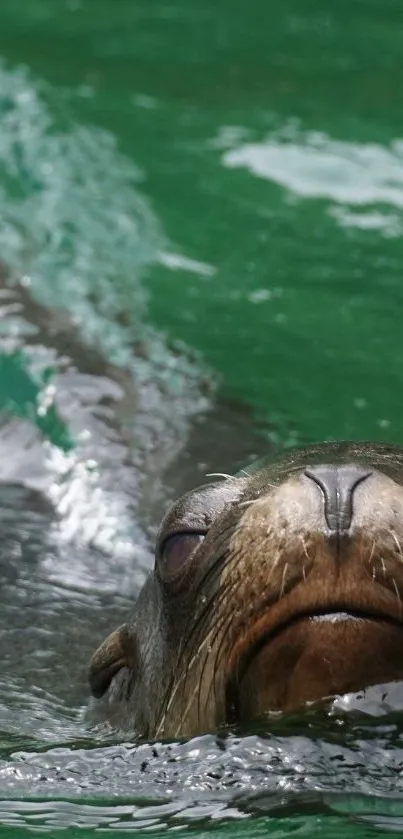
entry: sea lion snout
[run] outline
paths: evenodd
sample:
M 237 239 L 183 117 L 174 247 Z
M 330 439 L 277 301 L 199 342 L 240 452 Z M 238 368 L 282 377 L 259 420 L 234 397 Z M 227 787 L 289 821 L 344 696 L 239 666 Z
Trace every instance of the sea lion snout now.
M 315 482 L 323 494 L 325 519 L 331 535 L 341 535 L 347 533 L 351 525 L 353 514 L 353 495 L 358 485 L 372 475 L 371 471 L 359 465 L 351 464 L 347 465 L 323 465 L 305 469 L 305 476 Z

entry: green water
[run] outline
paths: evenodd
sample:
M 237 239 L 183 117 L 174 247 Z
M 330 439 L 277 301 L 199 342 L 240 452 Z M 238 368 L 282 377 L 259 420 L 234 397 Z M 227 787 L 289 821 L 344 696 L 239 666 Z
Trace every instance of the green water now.
M 1 50 L 10 62 L 27 64 L 69 99 L 72 119 L 105 127 L 116 136 L 120 148 L 143 169 L 142 187 L 176 250 L 194 265 L 151 268 L 144 283 L 150 291 L 149 314 L 155 324 L 203 351 L 205 359 L 222 375 L 227 386 L 292 435 L 305 439 L 346 436 L 400 439 L 401 325 L 401 228 L 403 197 L 401 130 L 402 84 L 402 11 L 399 2 L 277 3 L 198 3 L 97 2 L 67 3 L 10 2 L 2 2 Z M 259 154 L 263 157 L 260 173 L 253 169 Z M 321 156 L 309 153 L 319 144 Z M 293 163 L 287 154 L 292 148 L 296 153 Z
M 315 439 L 349 437 L 402 441 L 403 87 L 403 8 L 399 0 L 256 0 L 248 4 L 234 0 L 0 0 L 0 254 L 14 278 L 23 276 L 32 298 L 44 307 L 64 306 L 89 347 L 97 347 L 105 361 L 91 364 L 109 376 L 108 364 L 134 372 L 145 393 L 135 449 L 147 451 L 157 438 L 167 464 L 190 420 L 202 410 L 218 382 L 224 395 L 250 406 L 270 438 L 283 444 Z M 403 835 L 400 728 L 394 719 L 377 731 L 376 750 L 371 752 L 372 726 L 347 747 L 332 734 L 304 740 L 289 759 L 280 736 L 281 769 L 266 777 L 271 799 L 259 809 L 233 803 L 220 789 L 209 792 L 205 773 L 209 754 L 219 761 L 219 749 L 209 741 L 174 753 L 146 757 L 157 764 L 148 787 L 140 773 L 141 755 L 100 750 L 99 777 L 90 775 L 97 760 L 78 745 L 58 755 L 64 725 L 42 730 L 21 759 L 7 739 L 19 733 L 7 717 L 7 691 L 3 701 L 4 761 L 0 784 L 1 835 L 27 835 L 34 828 L 49 835 L 67 827 L 66 836 L 92 836 L 99 828 L 114 836 L 126 829 L 166 833 L 164 825 L 197 835 L 348 836 Z M 82 430 L 52 404 L 37 407 L 58 366 L 52 346 L 63 352 L 63 329 L 48 334 L 48 354 L 25 352 L 29 334 L 19 323 L 12 329 L 1 323 L 0 408 L 31 424 L 67 458 Z M 235 790 L 262 790 L 255 749 L 246 759 L 242 744 L 233 743 L 221 777 L 234 773 Z M 26 317 L 46 333 L 47 318 L 24 302 Z M 70 605 L 78 627 L 88 606 L 82 593 Z M 341 772 L 339 786 L 325 785 L 336 763 Z M 147 416 L 158 416 L 151 445 Z M 167 804 L 167 819 L 158 808 L 158 789 Z M 151 484 L 159 470 L 148 462 Z M 367 754 L 368 782 L 360 759 Z M 171 774 L 173 758 L 179 765 L 178 777 Z M 97 596 L 102 608 L 118 609 Z M 117 785 L 110 784 L 121 759 Z M 133 782 L 125 773 L 134 760 Z M 62 774 L 67 787 L 54 787 Z M 352 770 L 343 776 L 342 761 Z

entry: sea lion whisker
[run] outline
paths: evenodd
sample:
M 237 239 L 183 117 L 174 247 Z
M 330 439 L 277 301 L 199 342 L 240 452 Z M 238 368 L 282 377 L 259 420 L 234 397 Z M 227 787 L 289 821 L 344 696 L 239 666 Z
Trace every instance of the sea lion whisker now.
M 369 558 L 369 562 L 371 562 L 373 559 L 376 547 L 376 542 L 374 538 L 372 542 L 371 550 Z
M 198 694 L 198 714 L 200 720 L 200 708 L 201 686 L 204 675 L 205 669 L 210 653 L 210 649 L 204 649 L 207 647 L 211 647 L 220 629 L 224 619 L 222 619 L 220 624 L 213 626 L 195 652 L 180 676 L 175 683 L 175 676 L 172 681 L 175 685 L 169 697 L 166 701 L 166 705 L 162 720 L 162 725 L 180 688 L 183 688 L 183 697 L 185 694 L 185 689 L 186 683 L 196 662 L 200 659 L 201 653 L 204 652 L 204 659 L 201 674 L 188 702 L 181 715 L 182 723 L 188 714 L 196 694 Z M 179 666 L 179 659 L 176 666 Z M 210 639 L 213 635 L 213 640 Z
M 206 473 L 205 477 L 215 477 L 222 478 L 229 481 L 235 481 L 237 480 L 235 476 L 224 473 L 218 472 L 214 473 Z
M 305 556 L 308 560 L 309 558 L 310 560 L 306 545 L 305 540 L 303 536 L 300 537 L 300 538 Z M 305 561 L 303 557 L 302 562 L 302 574 L 304 583 L 306 583 L 306 572 Z
M 390 532 L 398 551 L 401 558 L 403 558 L 403 554 L 401 545 L 397 537 L 397 536 L 396 532 L 392 529 L 391 528 Z
M 287 561 L 284 566 L 282 577 L 282 581 L 281 583 L 279 599 L 281 599 L 283 596 L 286 582 L 286 578 L 289 567 L 289 563 Z
M 270 569 L 270 575 L 268 581 L 269 582 L 271 582 L 273 578 L 274 574 L 275 571 L 280 560 L 282 554 L 280 550 L 278 550 L 273 558 L 272 563 Z
M 306 542 L 303 534 L 302 536 L 301 534 L 300 538 L 306 558 L 310 561 L 311 559 L 311 557 L 308 552 Z
M 220 587 L 211 599 L 209 606 L 207 607 L 207 611 L 211 612 L 211 606 L 214 606 L 216 612 L 218 611 L 223 602 L 231 596 L 236 589 L 237 585 L 237 580 L 233 579 L 229 585 L 227 580 L 223 582 Z M 220 625 L 215 624 L 212 631 L 215 631 L 217 637 L 221 627 L 221 625 L 224 619 L 223 617 Z M 193 644 L 195 641 L 194 636 L 193 638 Z M 213 637 L 213 642 L 215 639 Z
M 224 672 L 228 674 L 229 668 L 228 667 L 232 649 L 232 644 L 228 645 L 227 650 L 225 647 L 225 642 L 228 638 L 232 617 L 230 613 L 227 617 L 219 646 L 217 652 L 214 670 L 214 674 L 221 669 L 222 660 L 225 654 L 227 659 L 224 668 Z M 214 691 L 216 696 L 216 675 L 214 675 Z M 231 674 L 232 677 L 235 674 Z
M 158 715 L 160 719 L 157 729 L 157 737 L 162 729 L 168 713 L 179 690 L 186 682 L 189 672 L 189 665 L 181 670 L 181 666 L 184 659 L 187 647 L 191 643 L 188 637 L 184 642 L 183 639 L 178 651 L 174 667 L 171 674 L 168 685 L 161 699 L 161 709 Z M 192 662 L 197 657 L 193 656 Z
M 382 568 L 383 575 L 386 577 L 387 573 L 385 562 L 383 557 L 382 556 L 378 556 L 378 560 L 380 561 Z
M 191 631 L 188 635 L 187 640 L 179 650 L 173 675 L 169 686 L 164 698 L 164 703 L 166 707 L 165 715 L 168 712 L 177 693 L 180 687 L 184 687 L 189 676 L 192 668 L 199 657 L 204 647 L 210 644 L 211 634 L 220 630 L 221 624 L 214 626 L 204 639 L 202 643 L 198 645 L 196 650 L 185 668 L 182 668 L 182 674 L 178 676 L 178 671 L 181 672 L 182 663 L 186 653 L 188 646 L 196 647 L 194 625 L 190 627 Z M 212 612 L 212 606 L 218 607 L 226 594 L 228 594 L 228 584 L 224 582 L 214 594 L 210 601 L 204 604 L 203 612 L 198 616 L 198 625 L 199 635 L 204 626 L 204 619 Z M 172 684 L 176 686 L 172 689 Z
M 231 614 L 227 615 L 220 627 L 221 638 L 217 649 L 214 663 L 213 676 L 208 690 L 207 699 L 209 698 L 212 690 L 214 691 L 214 697 L 217 705 L 217 674 L 221 669 L 221 665 L 222 659 L 225 653 L 225 644 L 228 639 L 230 628 L 231 628 L 232 618 Z M 227 651 L 229 654 L 230 650 Z
M 215 671 L 216 671 L 220 663 L 224 643 L 226 639 L 226 634 L 233 620 L 233 614 L 231 610 L 220 624 L 219 631 L 221 634 L 221 638 L 220 643 L 216 652 L 216 658 Z M 236 576 L 234 576 L 233 580 L 227 590 L 229 594 L 232 594 L 233 590 L 236 590 L 238 583 Z M 214 690 L 216 695 L 216 685 L 214 685 Z M 216 637 L 219 635 L 217 630 Z M 215 675 L 214 677 L 214 683 L 215 681 Z
M 194 645 L 197 638 L 197 632 L 203 629 L 203 619 L 210 614 L 213 606 L 217 607 L 220 595 L 222 588 L 221 584 L 217 590 L 213 592 L 212 596 L 208 599 L 204 597 L 203 608 L 195 620 L 194 616 L 190 616 L 186 625 L 184 634 L 187 639 L 187 643 Z M 206 587 L 206 582 L 214 582 L 214 575 L 220 576 L 222 570 L 222 566 L 225 562 L 226 555 L 224 553 L 208 570 L 198 585 L 193 598 L 196 600 L 201 590 Z M 186 647 L 186 642 L 179 652 L 182 653 Z
M 206 584 L 211 582 L 211 578 L 214 578 L 215 574 L 219 575 L 221 572 L 227 558 L 229 554 L 229 550 L 225 550 L 222 554 L 219 554 L 209 566 L 207 570 L 198 582 L 194 592 L 194 597 L 197 598 L 201 590 L 206 587 Z
M 174 735 L 175 737 L 179 736 L 182 727 L 187 718 L 193 704 L 194 699 L 197 694 L 198 696 L 198 717 L 200 721 L 200 687 L 196 684 L 191 693 L 189 699 L 185 708 L 183 709 L 179 723 Z
M 230 628 L 230 621 L 228 618 L 222 631 L 221 639 L 214 664 L 213 677 L 209 690 L 208 696 L 213 688 L 216 705 L 218 705 L 217 696 L 217 676 L 220 671 L 221 673 L 221 662 L 225 652 L 225 643 L 228 639 Z M 228 659 L 230 650 L 227 648 L 227 661 Z M 228 672 L 228 668 L 226 665 L 224 672 Z
M 219 619 L 215 623 L 188 665 L 187 674 L 195 662 L 203 647 L 208 646 L 200 675 L 199 684 L 198 715 L 200 721 L 200 704 L 202 692 L 202 687 L 206 666 L 208 662 L 210 654 L 214 646 L 216 640 L 222 632 L 224 626 L 224 635 L 227 626 L 231 621 L 231 612 L 230 615 L 224 616 L 220 615 Z M 215 604 L 216 611 L 224 599 L 231 595 L 236 587 L 237 581 L 233 579 L 230 585 L 225 581 L 220 588 Z M 218 659 L 222 638 L 215 659 L 216 663 Z M 206 702 L 210 695 L 212 683 L 211 682 L 207 695 Z M 214 684 L 214 694 L 216 699 L 216 688 Z M 215 675 L 213 675 L 213 682 L 215 682 Z
M 218 575 L 220 574 L 229 554 L 228 547 L 223 552 L 217 555 L 209 565 L 206 572 L 202 575 L 198 581 L 195 589 L 193 593 L 193 597 L 196 601 L 202 590 L 206 588 L 207 583 L 211 585 L 212 577 L 214 580 L 214 575 Z M 221 534 L 222 541 L 228 540 L 230 528 L 229 528 Z M 221 545 L 217 545 L 218 549 Z M 195 619 L 193 615 L 191 619 Z
M 402 602 L 399 590 L 394 576 L 392 577 L 392 581 L 397 600 L 399 604 L 400 610 L 402 607 Z
M 161 731 L 163 734 L 163 730 L 166 718 L 176 692 L 176 687 L 173 673 L 170 677 L 169 684 L 161 698 L 160 706 L 160 710 L 156 718 L 160 720 L 156 724 L 156 737 L 161 736 Z
M 198 718 L 201 719 L 201 710 L 200 706 L 202 693 L 202 686 L 205 674 L 206 666 L 209 660 L 210 654 L 213 649 L 215 641 L 224 628 L 224 635 L 227 623 L 228 625 L 228 618 L 222 617 L 218 626 L 214 626 L 209 634 L 209 646 L 202 669 L 200 677 L 200 687 L 198 699 Z M 217 655 L 214 659 L 213 677 L 207 692 L 206 703 L 208 700 L 211 692 L 212 684 L 214 688 L 214 698 L 217 699 L 217 694 L 215 680 L 216 682 L 216 670 L 218 658 Z M 220 645 L 218 649 L 220 651 Z
M 157 726 L 156 736 L 158 737 L 163 732 L 164 724 L 173 702 L 178 692 L 186 678 L 186 670 L 175 682 L 175 674 L 171 675 L 170 683 L 162 699 L 161 704 L 162 710 L 159 715 L 160 720 Z
M 191 669 L 199 658 L 203 648 L 208 647 L 204 652 L 204 659 L 199 679 L 193 690 L 185 707 L 182 712 L 181 719 L 182 724 L 188 715 L 194 701 L 195 696 L 197 696 L 197 707 L 199 724 L 201 719 L 201 709 L 202 687 L 206 667 L 209 660 L 213 645 L 220 632 L 225 619 L 223 617 L 219 624 L 212 627 L 210 631 L 198 649 L 189 663 L 186 673 L 184 685 Z M 211 689 L 211 682 L 210 684 L 206 700 L 207 702 Z M 213 676 L 213 683 L 216 676 Z
M 224 583 L 204 605 L 203 611 L 199 617 L 196 626 L 190 627 L 191 631 L 189 634 L 188 643 L 192 648 L 197 647 L 197 653 L 207 641 L 208 636 L 205 637 L 203 641 L 199 644 L 199 639 L 203 632 L 208 618 L 211 614 L 212 610 L 216 611 L 227 593 L 227 587 Z M 188 666 L 189 669 L 193 663 L 193 659 L 191 659 Z M 183 656 L 186 649 L 186 645 L 181 652 Z M 180 665 L 180 661 L 178 659 L 178 666 Z

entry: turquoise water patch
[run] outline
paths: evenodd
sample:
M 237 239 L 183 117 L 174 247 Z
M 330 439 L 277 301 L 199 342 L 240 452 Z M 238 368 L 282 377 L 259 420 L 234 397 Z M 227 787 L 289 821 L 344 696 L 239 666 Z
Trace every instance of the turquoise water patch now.
M 58 414 L 51 395 L 46 389 L 47 383 L 52 377 L 54 371 L 50 369 L 43 371 L 42 377 L 38 380 L 29 373 L 29 359 L 19 352 L 0 354 L 0 412 L 21 417 L 32 421 L 44 435 L 48 439 L 56 446 L 67 452 L 73 447 L 73 440 L 66 425 Z
M 68 123 L 63 112 L 57 116 L 46 105 L 46 87 L 40 93 L 24 70 L 9 72 L 3 66 L 0 78 L 1 92 L 0 109 L 2 125 L 0 156 L 2 168 L 1 225 L 0 245 L 3 260 L 22 276 L 49 305 L 64 306 L 74 312 L 75 318 L 91 330 L 96 310 L 113 324 L 113 316 L 127 310 L 135 322 L 140 320 L 144 307 L 144 295 L 141 289 L 139 273 L 154 259 L 164 240 L 157 221 L 136 188 L 141 176 L 137 168 L 117 153 L 115 140 L 107 132 Z M 129 277 L 131 281 L 129 294 L 126 286 Z M 92 294 L 94 302 L 87 300 Z
M 139 190 L 143 175 L 137 166 L 118 152 L 115 138 L 108 131 L 76 124 L 69 114 L 69 110 L 44 83 L 35 83 L 25 69 L 9 70 L 3 64 L 0 68 L 0 114 L 2 129 L 0 140 L 0 249 L 3 262 L 35 297 L 49 306 L 67 308 L 86 343 L 99 345 L 112 362 L 119 364 L 133 365 L 133 341 L 146 341 L 153 372 L 171 382 L 174 391 L 181 387 L 180 379 L 198 379 L 197 367 L 178 354 L 170 353 L 160 336 L 148 328 L 145 322 L 147 296 L 142 285 L 145 270 L 150 264 L 173 260 L 180 263 L 180 254 L 171 254 L 160 224 Z M 150 371 L 139 356 L 136 360 L 136 374 L 148 379 Z

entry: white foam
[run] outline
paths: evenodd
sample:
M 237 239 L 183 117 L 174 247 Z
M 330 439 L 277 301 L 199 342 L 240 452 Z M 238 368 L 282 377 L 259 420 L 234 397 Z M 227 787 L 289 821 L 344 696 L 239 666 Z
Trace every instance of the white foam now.
M 369 230 L 378 230 L 388 235 L 399 235 L 402 228 L 400 212 L 403 208 L 403 140 L 397 140 L 388 147 L 374 143 L 360 144 L 335 140 L 322 133 L 301 134 L 298 138 L 284 139 L 270 136 L 260 142 L 248 142 L 226 150 L 222 156 L 222 163 L 229 168 L 245 168 L 253 175 L 277 183 L 299 199 L 324 199 L 332 203 L 331 213 L 342 226 L 354 226 Z M 374 205 L 388 205 L 398 210 L 399 214 L 374 209 Z M 359 208 L 372 210 L 358 213 L 351 208 Z M 351 209 L 343 211 L 342 206 Z

